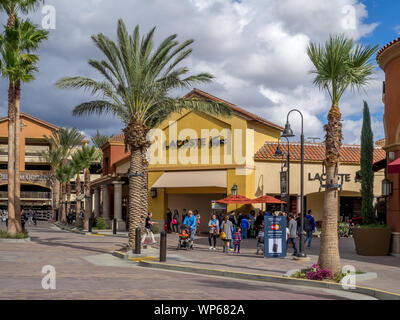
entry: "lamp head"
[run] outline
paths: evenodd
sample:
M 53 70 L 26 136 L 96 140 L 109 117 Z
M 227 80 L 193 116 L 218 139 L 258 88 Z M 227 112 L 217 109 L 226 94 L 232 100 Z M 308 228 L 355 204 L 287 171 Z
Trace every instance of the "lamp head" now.
M 281 137 L 288 138 L 296 136 L 294 135 L 289 122 L 287 122 L 285 126 L 285 128 L 283 132 L 282 133 Z
M 274 157 L 278 158 L 279 157 L 283 157 L 283 155 L 284 155 L 282 150 L 280 146 L 280 145 L 279 143 L 275 152 Z

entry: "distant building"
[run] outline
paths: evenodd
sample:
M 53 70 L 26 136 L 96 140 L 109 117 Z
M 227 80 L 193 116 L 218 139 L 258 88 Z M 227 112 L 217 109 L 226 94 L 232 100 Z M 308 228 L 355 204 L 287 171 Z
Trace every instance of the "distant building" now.
M 383 87 L 383 101 L 385 105 L 384 118 L 383 118 L 385 133 L 385 146 L 383 147 L 387 154 L 387 177 L 392 185 L 392 192 L 387 198 L 387 224 L 392 227 L 393 231 L 392 246 L 392 252 L 400 255 L 400 170 L 396 167 L 396 163 L 400 163 L 400 113 L 399 109 L 400 101 L 400 37 L 383 47 L 377 54 L 377 61 L 379 65 L 385 73 L 385 81 Z

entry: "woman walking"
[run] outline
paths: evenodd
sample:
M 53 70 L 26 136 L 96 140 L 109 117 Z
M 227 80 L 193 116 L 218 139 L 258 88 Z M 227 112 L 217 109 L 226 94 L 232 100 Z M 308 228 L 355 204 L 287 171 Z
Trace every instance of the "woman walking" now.
M 210 246 L 209 250 L 216 250 L 216 240 L 220 230 L 219 223 L 219 222 L 215 214 L 214 213 L 211 217 L 211 218 L 208 225 L 209 229 L 209 238 L 208 236 Z
M 179 231 L 179 213 L 177 209 L 174 209 L 174 212 L 172 222 L 171 221 L 172 227 L 172 231 L 176 233 L 180 232 Z
M 231 221 L 229 219 L 229 215 L 226 215 L 221 225 L 221 229 L 224 233 L 225 234 L 225 238 L 223 239 L 224 243 L 223 250 L 225 252 L 229 252 L 229 249 L 230 243 L 232 239 L 233 229 L 233 225 Z

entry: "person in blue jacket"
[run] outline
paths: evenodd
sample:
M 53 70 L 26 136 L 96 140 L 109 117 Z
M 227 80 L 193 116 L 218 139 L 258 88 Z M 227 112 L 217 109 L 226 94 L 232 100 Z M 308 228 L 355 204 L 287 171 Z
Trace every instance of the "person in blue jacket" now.
M 247 216 L 244 216 L 241 221 L 240 225 L 241 229 L 241 235 L 242 239 L 247 239 L 247 237 L 248 229 L 250 228 L 250 224 L 247 218 Z
M 192 211 L 190 210 L 189 210 L 187 215 L 184 220 L 183 225 L 187 225 L 189 229 L 190 235 L 190 248 L 193 249 L 193 244 L 195 237 L 195 233 L 196 229 L 197 221 L 196 217 L 194 216 Z
M 304 243 L 308 242 L 307 248 L 311 248 L 311 244 L 313 236 L 313 233 L 315 229 L 315 220 L 311 213 L 311 210 L 308 210 L 308 212 L 306 216 L 304 218 L 304 230 L 306 233 L 306 237 L 304 241 Z

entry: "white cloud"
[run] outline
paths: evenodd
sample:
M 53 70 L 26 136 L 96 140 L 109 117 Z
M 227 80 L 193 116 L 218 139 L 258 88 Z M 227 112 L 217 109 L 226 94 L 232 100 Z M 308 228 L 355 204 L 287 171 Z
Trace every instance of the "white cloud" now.
M 73 118 L 71 112 L 74 106 L 91 97 L 76 91 L 61 91 L 54 88 L 53 83 L 60 77 L 78 75 L 97 76 L 85 63 L 90 58 L 100 58 L 101 55 L 89 37 L 100 31 L 115 40 L 117 19 L 123 18 L 131 33 L 136 24 L 140 25 L 141 33 L 147 33 L 152 27 L 157 26 L 155 37 L 156 44 L 171 34 L 177 33 L 179 41 L 194 38 L 193 53 L 186 63 L 193 73 L 208 71 L 216 76 L 215 81 L 200 88 L 278 123 L 284 124 L 286 113 L 293 107 L 301 108 L 304 114 L 306 136 L 323 137 L 323 124 L 318 117 L 327 113 L 331 104 L 326 95 L 313 87 L 310 72 L 312 66 L 306 54 L 306 48 L 309 41 L 323 41 L 331 33 L 343 32 L 357 40 L 371 33 L 377 25 L 363 23 L 368 14 L 365 6 L 360 0 L 338 0 L 334 1 L 314 0 L 247 0 L 239 3 L 228 0 L 112 0 L 73 0 L 65 1 L 47 0 L 46 4 L 55 6 L 57 13 L 57 30 L 51 32 L 50 38 L 41 49 L 40 73 L 35 83 L 23 87 L 22 109 L 59 125 L 75 125 L 89 135 L 98 128 L 106 134 L 119 133 L 121 129 L 120 121 L 111 117 L 99 117 L 97 121 Z M 381 83 L 383 76 L 382 71 L 368 90 L 368 96 L 348 93 L 342 102 L 344 117 L 356 118 L 362 106 L 362 99 L 368 99 L 373 114 L 382 111 L 381 94 Z M 347 28 L 343 21 L 348 17 L 343 10 L 347 5 L 354 9 L 354 28 Z M 347 122 L 345 141 L 352 141 L 355 124 Z M 6 97 L 7 82 L 2 80 L 0 87 Z M 39 24 L 42 16 L 39 11 L 33 19 Z M 298 127 L 297 117 L 293 116 L 294 129 Z M 6 113 L 6 107 L 0 104 L 2 114 Z

